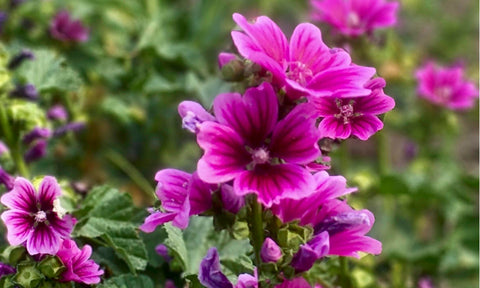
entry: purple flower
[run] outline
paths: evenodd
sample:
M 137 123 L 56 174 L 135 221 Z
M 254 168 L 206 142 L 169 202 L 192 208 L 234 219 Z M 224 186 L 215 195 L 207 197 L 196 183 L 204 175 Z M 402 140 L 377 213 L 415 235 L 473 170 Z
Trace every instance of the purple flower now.
M 479 96 L 479 92 L 474 83 L 464 79 L 464 70 L 461 66 L 447 67 L 442 67 L 432 62 L 428 62 L 425 66 L 416 71 L 416 77 L 419 82 L 417 90 L 420 96 L 434 104 L 446 107 L 453 110 L 463 110 L 471 108 L 474 106 L 475 100 Z
M 238 196 L 235 192 L 232 186 L 227 184 L 222 184 L 220 189 L 220 193 L 223 206 L 224 209 L 236 215 L 245 204 L 245 200 L 243 196 Z
M 66 121 L 68 118 L 68 113 L 63 105 L 54 105 L 48 110 L 47 114 L 47 118 L 51 120 Z
M 304 278 L 300 277 L 290 280 L 286 279 L 283 283 L 275 286 L 275 288 L 311 288 L 311 286 Z M 321 288 L 321 286 L 317 284 L 315 287 L 316 288 Z
M 233 288 L 232 284 L 225 275 L 221 272 L 220 262 L 218 252 L 216 248 L 210 248 L 205 256 L 201 262 L 199 271 L 198 278 L 201 284 L 208 288 Z
M 10 96 L 34 101 L 38 99 L 38 93 L 36 87 L 32 84 L 28 84 L 24 85 L 17 85 L 14 90 L 10 91 Z
M 294 256 L 292 260 L 291 265 L 297 273 L 308 271 L 311 267 L 312 268 L 316 260 L 320 259 L 328 254 L 330 245 L 329 240 L 329 233 L 325 231 L 316 235 L 306 244 L 301 245 L 299 250 Z
M 42 139 L 41 140 L 37 140 L 31 148 L 25 152 L 24 158 L 27 163 L 30 163 L 44 157 L 46 155 L 47 151 L 47 141 Z
M 85 122 L 71 122 L 69 123 L 64 125 L 54 130 L 53 135 L 54 137 L 58 137 L 64 135 L 68 132 L 70 131 L 74 132 L 78 132 L 84 129 L 85 129 L 86 125 Z
M 191 101 L 184 101 L 179 104 L 178 108 L 178 112 L 182 119 L 182 128 L 186 129 L 193 133 L 198 133 L 199 128 L 198 128 L 201 123 L 207 121 L 215 121 L 215 117 L 209 113 L 199 104 L 195 102 Z
M 276 262 L 282 257 L 282 253 L 281 249 L 272 239 L 267 237 L 264 242 L 261 248 L 260 256 L 261 256 L 263 262 Z
M 342 176 L 329 176 L 327 172 L 322 171 L 314 174 L 315 188 L 310 194 L 299 199 L 292 199 L 288 198 L 282 199 L 271 207 L 272 212 L 285 223 L 300 219 L 300 225 L 314 225 L 319 208 L 324 203 L 332 199 L 349 194 L 356 191 L 356 188 L 346 188 L 346 179 Z M 315 202 L 315 206 L 311 204 Z
M 2 168 L 0 166 L 0 183 L 4 185 L 7 191 L 8 191 L 12 190 L 14 186 L 15 178 Z
M 232 17 L 244 32 L 235 31 L 231 33 L 235 45 L 242 56 L 258 64 L 272 73 L 274 84 L 279 88 L 286 88 L 288 98 L 296 99 L 302 96 L 328 96 L 340 94 L 348 96 L 368 95 L 371 90 L 364 88 L 364 84 L 376 73 L 374 68 L 351 65 L 351 59 L 348 53 L 340 49 L 330 49 L 323 43 L 320 30 L 314 25 L 307 23 L 303 23 L 297 26 L 289 42 L 281 30 L 272 20 L 265 16 L 258 17 L 254 23 L 249 23 L 242 15 L 235 13 Z
M 84 27 L 82 23 L 78 20 L 72 20 L 68 11 L 59 11 L 52 20 L 50 24 L 50 33 L 52 37 L 58 40 L 65 42 L 83 42 L 87 41 L 89 37 L 89 33 L 88 29 Z
M 61 193 L 61 189 L 54 177 L 46 176 L 42 181 L 37 192 L 31 183 L 24 178 L 20 177 L 15 179 L 14 186 L 12 190 L 1 197 L 0 202 L 10 209 L 0 215 L 7 228 L 7 238 L 10 245 L 25 245 L 27 250 L 30 255 L 43 254 L 55 255 L 60 248 L 62 239 L 69 238 L 76 220 L 69 215 L 64 215 L 65 211 L 60 205 L 58 197 Z
M 322 205 L 318 212 L 314 221 L 315 235 L 327 231 L 329 235 L 330 245 L 329 255 L 349 256 L 359 258 L 358 251 L 362 251 L 368 253 L 376 255 L 381 253 L 382 244 L 377 240 L 364 235 L 372 229 L 375 219 L 372 213 L 366 209 L 357 211 L 352 209 L 346 202 L 335 199 Z
M 199 161 L 197 167 L 200 178 L 204 181 L 210 183 L 221 183 L 233 180 L 234 191 L 240 196 L 252 193 L 258 194 L 258 201 L 268 207 L 282 198 L 297 198 L 309 192 L 313 185 L 313 176 L 302 166 L 311 162 L 321 155 L 317 143 L 320 134 L 316 131 L 312 105 L 305 103 L 297 106 L 283 119 L 278 122 L 278 101 L 271 85 L 264 82 L 260 87 L 247 89 L 243 97 L 237 93 L 227 93 L 218 95 L 214 101 L 214 111 L 218 123 L 208 121 L 201 124 L 197 139 L 198 144 L 205 152 L 203 156 Z
M 151 214 L 146 218 L 144 223 L 139 228 L 143 231 L 149 233 L 154 231 L 157 226 L 168 222 L 172 221 L 174 226 L 184 229 L 188 226 L 189 220 L 189 216 L 199 214 L 211 208 L 212 202 L 211 197 L 212 191 L 218 188 L 214 185 L 206 184 L 198 178 L 197 173 L 190 174 L 176 169 L 165 169 L 157 172 L 155 179 L 158 183 L 156 190 L 156 194 L 159 200 L 161 200 L 163 211 L 150 210 Z
M 0 278 L 4 277 L 3 276 L 11 274 L 16 273 L 16 269 L 13 267 L 7 264 L 0 262 Z
M 23 49 L 20 53 L 13 57 L 8 64 L 8 68 L 11 70 L 15 69 L 24 61 L 28 59 L 29 60 L 31 60 L 35 58 L 33 52 L 27 49 Z
M 382 114 L 393 109 L 395 103 L 393 99 L 382 92 L 386 82 L 381 78 L 377 78 L 368 82 L 365 87 L 373 90 L 370 95 L 362 97 L 344 97 L 340 95 L 339 97 L 323 97 L 310 99 L 321 117 L 324 117 L 319 126 L 322 136 L 334 139 L 345 139 L 353 135 L 357 137 L 361 140 L 366 140 L 375 133 L 383 128 L 383 123 L 376 115 Z
M 236 286 L 235 284 L 235 288 L 258 288 L 258 279 L 257 270 L 255 267 L 254 274 L 255 275 L 245 274 L 241 274 L 238 276 L 238 280 Z
M 328 23 L 340 33 L 349 36 L 359 36 L 365 34 L 370 34 L 376 29 L 394 26 L 397 22 L 397 14 L 399 3 L 395 1 L 389 2 L 382 0 L 310 0 L 311 4 L 314 10 L 312 14 L 312 19 Z
M 155 249 L 156 253 L 161 256 L 163 257 L 166 262 L 170 262 L 172 259 L 169 254 L 167 246 L 163 245 L 165 244 L 160 244 L 155 247 Z
M 66 238 L 62 243 L 59 250 L 56 255 L 62 262 L 67 269 L 61 275 L 61 281 L 67 282 L 72 281 L 89 285 L 93 284 L 97 284 L 101 281 L 100 276 L 104 274 L 103 270 L 99 269 L 99 265 L 94 262 L 93 260 L 89 259 L 92 253 L 92 247 L 86 244 L 82 249 L 79 249 L 74 241 Z
M 167 288 L 176 288 L 176 287 L 173 281 L 171 280 L 166 280 L 164 287 Z
M 218 56 L 218 65 L 220 69 L 225 65 L 231 61 L 237 59 L 237 57 L 235 54 L 224 52 L 220 52 Z
M 35 141 L 39 139 L 46 139 L 50 138 L 52 134 L 51 130 L 47 128 L 35 127 L 35 128 L 25 135 L 22 140 L 24 144 L 28 145 Z

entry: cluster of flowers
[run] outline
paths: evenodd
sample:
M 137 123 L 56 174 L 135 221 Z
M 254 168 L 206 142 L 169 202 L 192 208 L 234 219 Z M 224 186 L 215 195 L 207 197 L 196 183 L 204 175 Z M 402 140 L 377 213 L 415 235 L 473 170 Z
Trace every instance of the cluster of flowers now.
M 235 65 L 239 61 L 254 63 L 260 67 L 254 76 L 260 83 L 242 93 L 226 93 L 215 96 L 212 115 L 199 104 L 189 101 L 182 102 L 178 108 L 184 128 L 196 134 L 197 143 L 205 152 L 198 162 L 197 171 L 192 174 L 173 169 L 160 170 L 154 179 L 158 182 L 156 193 L 162 204 L 160 209 L 152 209 L 140 229 L 150 233 L 159 225 L 168 222 L 183 229 L 188 226 L 189 216 L 202 213 L 212 208 L 212 194 L 218 193 L 225 209 L 236 214 L 245 204 L 245 195 L 254 194 L 264 210 L 268 209 L 284 223 L 298 221 L 299 225 L 312 227 L 314 232 L 312 238 L 298 248 L 290 263 L 297 274 L 309 270 L 318 259 L 330 255 L 359 257 L 359 251 L 375 254 L 381 253 L 381 242 L 364 235 L 372 228 L 374 215 L 367 210 L 354 210 L 343 200 L 337 199 L 357 190 L 346 186 L 346 179 L 341 176 L 330 176 L 325 170 L 324 160 L 328 160 L 319 148 L 318 143 L 321 138 L 344 139 L 351 137 L 366 140 L 384 126 L 377 116 L 394 108 L 394 100 L 382 92 L 386 82 L 381 78 L 373 78 L 376 69 L 353 64 L 349 54 L 341 49 L 331 49 L 323 43 L 320 30 L 316 26 L 306 23 L 297 26 L 289 41 L 277 25 L 266 16 L 259 17 L 252 23 L 239 13 L 232 16 L 242 30 L 231 33 L 235 45 L 244 60 L 233 54 L 223 53 L 219 55 L 219 66 Z M 201 263 L 199 280 L 206 287 L 234 287 L 220 270 L 218 251 L 213 247 Z M 261 254 L 262 262 L 276 262 L 283 258 L 282 249 L 275 241 L 276 234 L 264 239 Z M 243 274 L 235 287 L 258 287 L 256 276 Z M 310 287 L 302 277 L 286 281 L 278 287 Z
M 65 209 L 61 207 L 60 202 L 61 188 L 54 177 L 46 176 L 39 185 L 38 192 L 26 178 L 16 177 L 12 190 L 1 197 L 0 202 L 9 209 L 0 215 L 7 228 L 7 240 L 11 246 L 21 245 L 25 246 L 28 254 L 39 260 L 46 255 L 56 255 L 67 269 L 61 275 L 60 281 L 68 282 L 72 281 L 87 284 L 96 284 L 100 282 L 100 276 L 104 273 L 94 261 L 89 259 L 92 252 L 91 246 L 87 245 L 80 249 L 70 235 L 77 220 L 66 213 Z M 3 270 L 9 274 L 14 273 L 15 269 Z

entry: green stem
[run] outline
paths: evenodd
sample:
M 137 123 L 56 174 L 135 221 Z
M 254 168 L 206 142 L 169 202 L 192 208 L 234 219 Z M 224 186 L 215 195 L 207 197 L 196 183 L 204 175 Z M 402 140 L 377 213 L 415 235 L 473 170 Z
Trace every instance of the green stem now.
M 0 119 L 1 131 L 3 132 L 7 146 L 9 147 L 18 174 L 25 177 L 29 178 L 29 172 L 24 160 L 23 156 L 21 152 L 21 141 L 18 135 L 14 135 L 8 121 L 7 113 L 3 102 L 0 106 Z M 18 139 L 17 139 L 13 136 L 18 136 Z
M 263 244 L 264 238 L 263 224 L 262 215 L 262 207 L 260 203 L 258 203 L 256 195 L 255 197 L 251 197 L 251 218 L 252 222 L 251 223 L 251 238 L 252 244 L 254 248 L 255 257 L 255 261 L 257 268 L 258 275 L 260 275 L 260 267 L 262 262 L 260 256 L 261 248 Z M 261 285 L 261 283 L 258 284 Z M 261 288 L 261 286 L 258 287 Z
M 127 160 L 121 155 L 113 150 L 109 150 L 106 154 L 106 156 L 109 160 L 120 168 L 123 172 L 127 174 L 132 181 L 143 191 L 144 191 L 147 196 L 151 198 L 155 198 L 154 190 L 147 179 Z
M 353 286 L 353 284 L 350 277 L 350 273 L 348 259 L 347 257 L 340 257 L 340 269 L 341 269 L 340 273 L 341 287 L 346 288 L 352 288 Z
M 24 160 L 23 156 L 21 152 L 21 142 L 19 138 L 17 142 L 17 143 L 10 148 L 13 160 L 17 169 L 18 174 L 24 177 L 29 178 L 29 171 Z
M 378 162 L 378 167 L 379 173 L 380 175 L 384 175 L 388 173 L 390 165 L 389 152 L 388 140 L 385 129 L 382 131 L 378 132 L 377 136 Z

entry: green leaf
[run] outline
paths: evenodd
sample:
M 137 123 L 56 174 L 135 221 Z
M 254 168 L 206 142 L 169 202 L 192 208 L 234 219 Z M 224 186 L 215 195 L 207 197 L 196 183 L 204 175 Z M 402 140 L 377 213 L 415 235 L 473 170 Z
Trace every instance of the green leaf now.
M 187 248 L 184 241 L 181 230 L 173 226 L 169 222 L 163 226 L 167 234 L 167 238 L 165 241 L 165 245 L 174 253 L 176 257 L 180 262 L 182 268 L 186 270 L 187 266 L 190 262 L 187 252 Z
M 148 277 L 144 275 L 139 275 L 125 274 L 120 276 L 114 277 L 97 286 L 99 288 L 128 288 L 132 287 L 139 288 L 154 288 L 154 284 L 152 280 Z
M 21 264 L 17 265 L 17 272 L 15 275 L 12 279 L 13 282 L 18 284 L 25 288 L 30 288 L 37 287 L 44 278 L 44 277 L 40 271 L 35 267 L 35 263 L 24 263 L 26 264 Z
M 82 83 L 82 81 L 77 73 L 66 65 L 64 58 L 57 56 L 54 52 L 47 50 L 34 50 L 35 60 L 24 62 L 18 70 L 19 75 L 23 78 L 25 82 L 33 84 L 39 92 L 45 92 L 54 90 L 65 91 L 74 91 L 79 89 Z
M 106 186 L 102 186 L 92 190 L 85 200 L 82 207 L 78 212 L 80 220 L 75 231 L 76 236 L 91 238 L 98 238 L 102 239 L 106 246 L 113 248 L 117 255 L 127 263 L 132 273 L 136 270 L 145 270 L 148 260 L 145 245 L 139 236 L 137 229 L 138 223 L 132 222 L 140 211 L 134 206 L 130 195 L 122 193 L 115 189 Z

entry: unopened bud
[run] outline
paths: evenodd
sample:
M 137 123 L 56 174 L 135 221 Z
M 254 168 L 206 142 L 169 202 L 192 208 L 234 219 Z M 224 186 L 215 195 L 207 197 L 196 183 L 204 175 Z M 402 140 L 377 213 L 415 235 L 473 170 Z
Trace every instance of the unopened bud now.
M 261 256 L 263 262 L 277 262 L 282 256 L 282 252 L 280 247 L 270 238 L 266 238 L 261 248 L 260 256 Z

